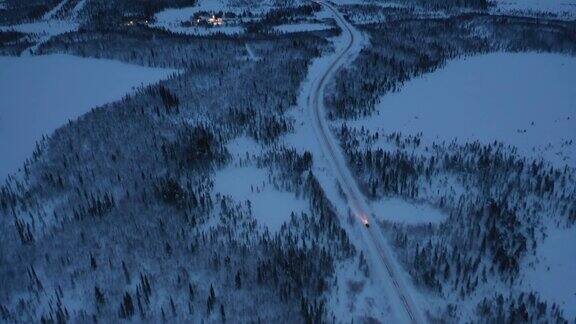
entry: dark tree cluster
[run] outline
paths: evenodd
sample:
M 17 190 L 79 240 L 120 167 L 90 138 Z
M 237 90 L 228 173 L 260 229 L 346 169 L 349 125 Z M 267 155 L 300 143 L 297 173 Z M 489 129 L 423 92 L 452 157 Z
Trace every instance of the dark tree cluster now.
M 401 0 L 398 2 L 408 5 L 412 6 L 416 6 L 430 10 L 444 10 L 467 9 L 472 9 L 485 10 L 490 6 L 490 2 L 487 0 Z
M 293 23 L 308 17 L 312 17 L 317 12 L 321 10 L 321 6 L 316 3 L 309 3 L 311 4 L 300 5 L 296 7 L 285 7 L 271 10 L 264 15 L 261 19 L 248 23 L 245 29 L 250 33 L 257 33 L 270 31 L 273 26 L 282 24 Z
M 0 55 L 7 55 L 16 56 L 18 55 L 27 48 L 31 46 L 32 44 L 27 34 L 15 31 L 0 31 Z
M 152 21 L 155 13 L 167 8 L 174 8 L 191 7 L 196 5 L 197 0 L 148 0 L 144 1 L 140 0 L 91 0 L 86 3 L 83 13 L 86 20 L 99 24 L 112 21 L 122 21 L 124 17 L 138 17 Z
M 516 297 L 509 296 L 505 298 L 501 293 L 491 298 L 485 298 L 477 305 L 477 312 L 480 317 L 491 323 L 527 323 L 544 322 L 567 323 L 568 321 L 564 316 L 560 307 L 554 303 L 550 306 L 546 301 L 542 301 L 533 293 L 521 293 Z
M 29 0 L 25 1 L 17 0 L 5 0 L 3 3 L 5 7 L 3 10 L 0 10 L 0 24 L 4 25 L 7 24 L 11 24 L 26 23 L 42 17 L 46 13 L 60 3 L 60 0 Z

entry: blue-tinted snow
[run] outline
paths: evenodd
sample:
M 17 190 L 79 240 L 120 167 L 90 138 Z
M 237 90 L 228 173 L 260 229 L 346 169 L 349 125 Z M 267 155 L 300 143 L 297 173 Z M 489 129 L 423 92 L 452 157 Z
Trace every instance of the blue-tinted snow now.
M 245 203 L 248 199 L 251 203 L 252 214 L 259 224 L 266 226 L 272 232 L 279 230 L 284 222 L 289 221 L 292 212 L 299 216 L 303 212 L 309 213 L 308 203 L 305 200 L 297 198 L 294 193 L 277 190 L 268 180 L 268 175 L 266 170 L 261 169 L 251 166 L 245 167 L 229 167 L 217 172 L 214 179 L 214 191 L 223 195 L 228 196 L 237 203 Z
M 576 281 L 574 277 L 576 274 L 576 228 L 564 229 L 553 228 L 548 232 L 548 236 L 537 248 L 536 253 L 537 263 L 532 267 L 523 267 L 525 284 L 530 288 L 539 292 L 546 300 L 560 304 L 565 312 L 565 316 L 570 319 L 576 318 Z
M 13 173 L 23 166 L 23 162 L 30 157 L 36 142 L 45 134 L 49 134 L 70 119 L 74 119 L 85 113 L 94 107 L 117 100 L 140 85 L 153 83 L 172 74 L 174 70 L 140 67 L 110 60 L 83 58 L 67 55 L 50 55 L 46 56 L 22 57 L 0 57 L 0 181 L 4 180 L 9 173 Z
M 425 143 L 457 140 L 461 142 L 479 141 L 483 143 L 490 143 L 496 140 L 517 147 L 519 155 L 544 159 L 560 167 L 568 165 L 576 168 L 576 58 L 554 54 L 520 53 L 494 53 L 450 61 L 444 68 L 408 82 L 398 93 L 387 94 L 382 98 L 378 108 L 380 114 L 351 124 L 389 133 L 399 131 L 405 134 L 415 134 L 422 132 Z

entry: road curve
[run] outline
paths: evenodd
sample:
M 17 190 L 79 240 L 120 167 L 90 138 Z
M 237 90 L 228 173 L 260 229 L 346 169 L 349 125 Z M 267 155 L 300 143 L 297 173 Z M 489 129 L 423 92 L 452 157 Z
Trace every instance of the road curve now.
M 311 109 L 313 126 L 324 153 L 340 186 L 344 192 L 351 211 L 368 235 L 364 238 L 372 258 L 385 269 L 382 274 L 386 278 L 382 278 L 395 296 L 387 296 L 393 306 L 400 309 L 395 312 L 399 321 L 410 323 L 425 323 L 426 321 L 415 304 L 400 271 L 400 266 L 392 254 L 390 246 L 376 226 L 364 227 L 364 223 L 370 222 L 373 213 L 351 172 L 348 168 L 345 158 L 331 132 L 324 115 L 324 93 L 326 86 L 337 70 L 345 64 L 360 40 L 355 30 L 331 4 L 321 1 L 314 1 L 332 12 L 336 21 L 342 30 L 346 45 L 340 50 L 312 84 L 312 89 L 308 98 L 308 108 Z

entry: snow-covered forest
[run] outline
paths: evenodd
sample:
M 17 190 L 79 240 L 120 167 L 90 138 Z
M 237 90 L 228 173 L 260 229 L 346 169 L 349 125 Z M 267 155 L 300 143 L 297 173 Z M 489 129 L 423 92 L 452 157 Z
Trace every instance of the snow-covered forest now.
M 0 322 L 284 322 L 288 323 L 401 322 L 403 309 L 424 315 L 412 317 L 414 322 L 566 322 L 576 320 L 576 284 L 570 275 L 575 257 L 576 190 L 575 149 L 576 94 L 570 86 L 553 86 L 555 82 L 572 83 L 576 50 L 576 25 L 568 13 L 525 11 L 485 0 L 432 0 L 311 2 L 302 0 L 36 0 L 30 1 L 0 0 L 0 56 L 0 80 L 0 157 L 9 155 L 0 186 Z M 532 105 L 515 99 L 524 93 L 504 90 L 529 84 L 504 82 L 490 88 L 479 78 L 471 82 L 493 99 L 473 106 L 479 117 L 499 115 L 504 120 L 483 126 L 455 115 L 475 94 L 455 86 L 444 92 L 459 97 L 446 110 L 423 97 L 412 111 L 401 96 L 413 83 L 459 64 L 502 64 L 501 57 L 542 54 L 547 73 L 539 72 L 536 58 L 525 59 L 530 69 L 517 68 L 536 90 L 542 82 L 550 82 L 549 91 L 533 92 Z M 321 95 L 320 107 L 343 160 L 370 206 L 370 215 L 358 215 L 346 184 L 333 168 L 312 115 L 313 94 Z M 375 230 L 384 237 L 401 274 L 387 274 L 388 261 L 381 257 L 381 243 L 368 241 Z M 434 134 L 439 124 L 430 115 L 454 125 L 465 123 L 464 130 Z M 531 112 L 515 123 L 506 120 L 515 104 Z M 391 294 L 408 294 L 415 304 L 397 305 Z M 403 291 L 389 288 L 399 276 Z M 433 79 L 420 87 L 441 89 Z M 491 61 L 472 61 L 482 55 L 494 55 Z M 492 67 L 493 75 L 514 72 Z M 540 143 L 525 138 L 541 138 L 540 132 L 548 134 Z M 543 281 L 553 276 L 550 291 Z M 470 73 L 455 69 L 450 76 Z M 28 128 L 16 125 L 31 120 Z

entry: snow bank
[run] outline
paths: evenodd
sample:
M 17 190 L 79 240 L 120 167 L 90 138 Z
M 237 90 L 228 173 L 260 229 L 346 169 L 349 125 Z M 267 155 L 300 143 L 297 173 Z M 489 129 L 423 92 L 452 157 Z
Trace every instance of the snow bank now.
M 484 143 L 498 141 L 515 146 L 522 155 L 545 159 L 559 166 L 569 165 L 576 168 L 576 90 L 576 59 L 562 55 L 526 53 L 519 54 L 497 53 L 450 61 L 445 68 L 408 82 L 399 92 L 385 95 L 378 106 L 378 115 L 350 124 L 388 132 L 400 131 L 405 134 L 416 134 L 422 131 L 424 142 L 457 140 L 461 142 L 478 140 Z
M 279 230 L 284 222 L 288 221 L 292 212 L 298 215 L 302 212 L 309 212 L 308 206 L 305 200 L 296 198 L 294 194 L 289 192 L 282 192 L 275 189 L 268 181 L 268 176 L 265 170 L 254 167 L 229 167 L 216 173 L 214 180 L 214 191 L 230 197 L 235 201 L 244 203 L 247 199 L 251 201 L 252 214 L 259 223 L 265 225 L 272 232 Z
M 554 229 L 549 231 L 548 236 L 541 245 L 537 248 L 536 255 L 540 262 L 533 268 L 527 267 L 522 267 L 525 271 L 525 283 L 532 289 L 538 291 L 543 298 L 549 301 L 559 303 L 565 312 L 565 317 L 571 319 L 576 318 L 576 280 L 573 279 L 576 272 L 576 226 L 569 229 Z
M 119 99 L 134 87 L 155 82 L 170 75 L 174 70 L 148 68 L 108 60 L 84 58 L 67 55 L 50 55 L 30 57 L 0 57 L 0 130 L 0 182 L 10 173 L 15 172 L 31 154 L 37 141 L 45 134 L 50 133 L 70 119 L 74 119 L 96 106 Z
M 433 224 L 441 223 L 446 219 L 446 215 L 439 210 L 427 204 L 412 203 L 398 198 L 384 198 L 372 203 L 372 210 L 374 210 L 376 216 L 388 221 L 407 224 L 409 225 L 426 224 L 432 223 Z

